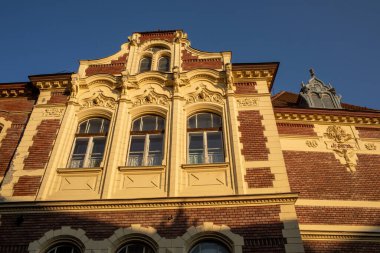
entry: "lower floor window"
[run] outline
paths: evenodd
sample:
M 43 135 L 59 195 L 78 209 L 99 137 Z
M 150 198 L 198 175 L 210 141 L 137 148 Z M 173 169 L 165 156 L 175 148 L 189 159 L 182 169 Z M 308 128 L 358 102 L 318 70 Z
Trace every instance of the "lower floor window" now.
M 145 135 L 135 135 L 131 137 L 130 150 L 128 160 L 128 166 L 146 166 L 161 165 L 162 163 L 163 134 L 147 134 Z
M 76 137 L 75 143 L 69 167 L 74 168 L 86 168 L 99 167 L 102 161 L 104 152 L 106 139 L 105 137 Z
M 189 133 L 189 144 L 188 163 L 191 164 L 214 163 L 224 162 L 224 157 L 222 136 L 222 132 L 196 132 L 192 133 Z

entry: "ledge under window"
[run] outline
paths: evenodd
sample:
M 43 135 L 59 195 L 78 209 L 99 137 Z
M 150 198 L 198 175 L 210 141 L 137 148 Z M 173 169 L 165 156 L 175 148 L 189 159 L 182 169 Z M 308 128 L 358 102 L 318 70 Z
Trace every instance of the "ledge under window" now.
M 102 171 L 103 169 L 103 167 L 96 167 L 94 168 L 58 168 L 57 171 L 58 174 L 70 173 L 98 173 Z
M 195 169 L 200 168 L 198 169 L 207 168 L 226 168 L 228 167 L 228 163 L 204 163 L 202 164 L 183 164 L 181 167 L 184 169 Z
M 119 171 L 123 172 L 135 170 L 135 171 L 139 171 L 150 170 L 148 171 L 155 170 L 162 171 L 166 168 L 165 167 L 164 165 L 161 165 L 157 166 L 119 166 Z

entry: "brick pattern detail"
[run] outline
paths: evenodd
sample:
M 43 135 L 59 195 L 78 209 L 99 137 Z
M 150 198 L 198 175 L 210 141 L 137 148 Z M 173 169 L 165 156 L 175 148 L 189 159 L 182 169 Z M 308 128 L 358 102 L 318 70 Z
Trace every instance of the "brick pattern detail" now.
M 359 133 L 359 137 L 362 138 L 376 138 L 380 139 L 380 128 L 374 128 L 360 127 L 356 127 Z
M 6 135 L 4 137 L 1 141 L 0 150 L 0 177 L 5 176 L 5 174 L 10 165 L 13 156 L 24 131 L 27 120 L 28 122 L 29 114 L 32 110 L 35 101 L 24 97 L 25 98 L 2 99 L 0 101 L 0 116 L 6 120 L 12 122 L 11 127 L 2 131 L 6 131 Z M 18 113 L 12 113 L 12 111 L 17 111 Z M 19 113 L 21 111 L 26 113 Z
M 97 74 L 119 74 L 123 71 L 125 70 L 125 64 L 127 60 L 128 55 L 126 54 L 125 54 L 121 56 L 116 60 L 112 60 L 110 64 L 102 64 L 90 65 L 86 70 L 86 76 L 91 76 Z
M 63 91 L 54 91 L 52 92 L 51 93 L 51 97 L 47 102 L 47 104 L 63 104 L 67 102 L 69 94 Z
M 242 143 L 243 147 L 241 152 L 244 156 L 246 161 L 263 161 L 268 160 L 269 151 L 266 146 L 267 139 L 264 135 L 264 127 L 261 121 L 262 117 L 258 111 L 250 110 L 252 111 L 239 111 L 238 118 L 239 124 L 240 122 L 239 130 L 241 134 L 240 142 Z
M 234 85 L 236 88 L 235 93 L 238 94 L 256 94 L 258 93 L 257 88 L 256 89 L 257 83 L 255 82 L 248 82 L 244 83 L 234 83 Z
M 31 147 L 29 147 L 29 153 L 28 157 L 24 160 L 24 169 L 26 170 L 41 169 L 45 168 L 46 163 L 48 162 L 55 138 L 59 128 L 60 124 L 60 119 L 50 119 L 48 120 L 43 120 L 37 128 L 37 132 L 33 139 L 33 143 Z
M 248 188 L 264 188 L 273 187 L 273 184 L 274 176 L 271 172 L 270 168 L 247 168 L 245 177 L 244 178 L 245 180 L 248 184 Z
M 140 43 L 142 43 L 146 41 L 156 39 L 165 40 L 169 42 L 173 42 L 175 37 L 175 31 L 172 31 L 168 32 L 161 32 L 153 33 L 141 33 L 140 39 Z
M 367 200 L 369 201 L 380 200 L 380 180 L 375 180 L 378 176 L 380 172 L 380 155 L 357 154 L 358 158 L 356 169 L 357 171 L 353 174 L 347 172 L 346 167 L 339 162 L 335 157 L 333 153 L 321 152 L 284 151 L 284 158 L 292 191 L 296 192 L 300 192 L 300 198 L 313 199 L 326 199 L 349 200 Z
M 300 124 L 282 123 L 277 123 L 277 126 L 279 134 L 298 135 L 317 136 L 317 134 L 314 130 L 314 125 L 312 124 Z
M 41 177 L 42 176 L 21 176 L 16 184 L 14 185 L 13 190 L 14 188 L 13 196 L 35 196 L 40 185 Z
M 190 70 L 200 68 L 220 69 L 223 67 L 222 58 L 215 58 L 201 59 L 197 56 L 192 55 L 190 52 L 185 49 L 183 50 L 182 51 L 182 65 L 181 65 L 183 70 Z
M 340 252 L 371 253 L 378 253 L 380 248 L 380 242 L 361 242 L 357 241 L 353 242 L 347 241 L 304 241 L 304 245 L 305 253 L 336 253 Z
M 299 221 L 302 224 L 318 224 L 341 225 L 357 225 L 380 226 L 380 209 L 376 208 L 363 208 L 341 207 L 330 207 L 308 206 L 296 206 L 296 210 Z
M 229 226 L 232 232 L 243 236 L 246 241 L 251 242 L 243 247 L 243 252 L 285 252 L 282 240 L 278 240 L 275 245 L 269 246 L 268 239 L 273 242 L 277 238 L 282 238 L 282 234 L 283 224 L 280 220 L 279 216 L 280 208 L 278 205 L 264 206 L 226 207 L 181 209 L 156 210 L 121 211 L 97 212 L 68 212 L 58 213 L 54 212 L 44 213 L 33 213 L 23 214 L 23 223 L 19 226 L 15 226 L 16 220 L 19 214 L 2 214 L 2 231 L 11 231 L 13 232 L 0 233 L 0 245 L 25 245 L 41 237 L 49 230 L 59 229 L 63 226 L 70 226 L 74 229 L 81 228 L 86 231 L 86 236 L 94 240 L 102 240 L 111 236 L 115 230 L 121 227 L 128 227 L 132 224 L 140 224 L 146 227 L 151 226 L 157 229 L 160 236 L 173 239 L 184 234 L 189 227 L 201 225 L 206 221 L 210 221 L 217 225 L 225 224 Z M 260 239 L 264 242 L 261 246 L 259 242 Z M 168 218 L 173 216 L 173 220 Z

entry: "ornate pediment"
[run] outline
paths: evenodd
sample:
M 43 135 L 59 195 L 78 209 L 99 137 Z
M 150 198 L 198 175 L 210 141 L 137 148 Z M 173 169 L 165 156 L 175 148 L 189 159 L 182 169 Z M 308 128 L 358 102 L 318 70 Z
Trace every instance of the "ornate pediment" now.
M 208 90 L 205 85 L 199 85 L 201 86 L 197 87 L 195 91 L 185 96 L 185 99 L 187 104 L 191 103 L 202 102 L 211 102 L 220 104 L 224 104 L 224 97 L 219 93 Z
M 114 98 L 105 96 L 102 91 L 100 91 L 93 93 L 93 95 L 89 98 L 85 99 L 81 102 L 80 103 L 81 109 L 84 109 L 94 107 L 103 107 L 108 108 L 114 110 L 116 107 L 117 103 L 115 99 Z
M 151 87 L 147 89 L 146 89 L 142 95 L 137 96 L 134 98 L 132 100 L 133 105 L 136 106 L 144 105 L 149 104 L 154 104 L 158 105 L 167 106 L 169 102 L 169 98 L 166 95 L 160 94 L 154 91 L 155 90 Z

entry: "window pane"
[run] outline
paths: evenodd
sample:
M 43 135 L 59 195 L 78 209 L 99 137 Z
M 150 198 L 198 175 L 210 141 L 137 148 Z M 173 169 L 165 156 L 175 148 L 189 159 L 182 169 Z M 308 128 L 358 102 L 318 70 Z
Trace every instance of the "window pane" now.
M 143 122 L 143 125 L 142 130 L 145 131 L 156 130 L 156 118 L 158 117 L 154 116 L 146 116 L 142 118 Z
M 92 153 L 98 153 L 103 154 L 105 146 L 105 138 L 94 138 L 93 141 L 93 146 Z
M 215 128 L 222 127 L 221 121 L 221 117 L 215 114 L 212 114 L 213 122 L 213 127 Z
M 76 139 L 75 145 L 74 149 L 73 154 L 85 154 L 86 152 L 89 139 L 87 138 L 82 138 L 80 139 Z
M 144 253 L 144 247 L 143 245 L 135 244 L 130 244 L 132 245 L 128 245 L 127 249 L 127 253 Z
M 151 67 L 151 58 L 147 57 L 146 57 L 142 59 L 140 63 L 140 72 L 150 71 Z
M 150 138 L 149 149 L 149 153 L 147 159 L 147 166 L 156 165 L 161 165 L 162 163 L 162 135 L 150 135 L 149 138 Z
M 203 134 L 190 134 L 189 137 L 189 149 L 203 149 Z
M 215 243 L 210 242 L 206 242 L 201 244 L 201 253 L 218 253 L 218 245 Z
M 103 133 L 108 133 L 109 125 L 109 120 L 105 119 L 103 119 Z
M 165 128 L 165 122 L 163 118 L 159 117 L 157 117 L 157 123 L 158 127 L 157 125 L 157 130 L 164 130 Z
M 207 132 L 207 145 L 209 149 L 212 148 L 222 148 L 222 136 L 221 132 Z
M 160 58 L 158 66 L 158 71 L 162 71 L 164 72 L 169 71 L 170 67 L 170 59 L 167 57 L 164 57 Z
M 209 113 L 199 113 L 201 114 L 197 114 L 197 128 L 211 128 L 212 126 L 211 118 L 211 114 Z
M 85 133 L 86 132 L 86 128 L 87 124 L 88 121 L 84 121 L 86 122 L 82 122 L 79 126 L 78 133 Z
M 196 115 L 195 115 L 191 117 L 190 117 L 188 121 L 188 128 L 196 128 Z
M 136 136 L 132 136 L 130 150 L 132 152 L 142 152 L 144 151 L 145 137 L 146 136 L 140 137 Z
M 133 124 L 132 131 L 141 131 L 140 126 L 141 122 L 141 118 L 140 118 L 136 120 L 135 120 Z
M 89 124 L 88 133 L 100 133 L 101 131 L 102 119 L 92 119 L 88 122 Z

